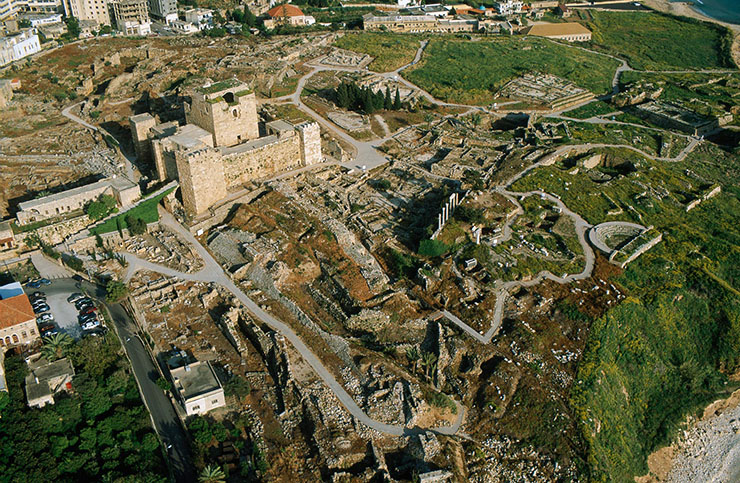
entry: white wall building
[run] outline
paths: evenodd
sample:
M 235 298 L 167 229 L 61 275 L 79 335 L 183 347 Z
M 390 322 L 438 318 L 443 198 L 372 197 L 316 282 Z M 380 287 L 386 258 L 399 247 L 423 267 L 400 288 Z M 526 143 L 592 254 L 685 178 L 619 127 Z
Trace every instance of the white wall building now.
M 73 16 L 80 21 L 94 21 L 98 25 L 111 25 L 111 17 L 109 7 L 109 3 L 105 0 L 64 0 L 64 10 L 66 16 Z
M 28 29 L 18 34 L 8 37 L 0 38 L 0 67 L 38 52 L 41 50 L 38 36 L 35 29 Z
M 49 14 L 26 14 L 21 16 L 21 18 L 26 19 L 30 21 L 32 27 L 36 28 L 41 26 L 59 23 L 62 23 L 62 15 L 55 13 L 51 13 Z
M 198 27 L 199 30 L 203 30 L 204 26 L 210 26 L 212 22 L 213 16 L 213 11 L 209 9 L 194 8 L 196 9 L 189 9 L 184 12 L 185 17 L 185 21 L 193 24 Z
M 0 22 L 11 18 L 15 16 L 21 9 L 20 3 L 15 0 L 0 0 Z
M 174 32 L 181 34 L 190 34 L 198 32 L 200 29 L 195 25 L 193 23 L 179 20 L 172 21 L 170 24 Z
M 204 414 L 213 409 L 225 405 L 225 396 L 223 388 L 209 362 L 196 361 L 170 370 L 175 390 L 178 394 L 188 416 L 199 414 Z
M 495 3 L 495 9 L 499 15 L 508 15 L 521 13 L 524 3 L 520 0 L 503 0 Z

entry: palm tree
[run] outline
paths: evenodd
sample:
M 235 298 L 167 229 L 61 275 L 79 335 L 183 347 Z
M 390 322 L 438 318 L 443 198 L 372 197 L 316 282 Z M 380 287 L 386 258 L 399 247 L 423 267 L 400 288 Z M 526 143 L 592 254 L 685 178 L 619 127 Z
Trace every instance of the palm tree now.
M 436 366 L 437 356 L 432 352 L 425 352 L 427 351 L 421 353 L 421 364 L 425 369 L 425 374 L 427 378 L 431 378 L 431 373 L 432 375 Z
M 420 357 L 419 350 L 415 347 L 409 347 L 406 352 L 407 358 L 412 364 L 414 374 L 415 373 L 417 372 L 417 364 Z
M 41 351 L 45 358 L 51 362 L 65 356 L 68 350 L 74 342 L 72 338 L 67 333 L 57 333 L 43 338 L 44 344 Z
M 198 479 L 199 483 L 224 483 L 226 478 L 225 474 L 221 467 L 217 465 L 207 465 L 201 472 Z

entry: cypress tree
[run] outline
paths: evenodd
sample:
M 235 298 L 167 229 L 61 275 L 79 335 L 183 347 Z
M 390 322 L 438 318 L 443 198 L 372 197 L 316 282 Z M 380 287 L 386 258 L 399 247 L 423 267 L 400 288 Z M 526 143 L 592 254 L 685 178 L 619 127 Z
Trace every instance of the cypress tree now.
M 363 111 L 367 114 L 373 113 L 375 109 L 374 105 L 374 101 L 372 93 L 370 89 L 365 89 L 363 93 Z
M 382 92 L 379 88 L 378 92 L 372 93 L 372 89 L 368 88 L 372 94 L 373 100 L 373 102 L 375 110 L 380 110 L 384 108 L 384 96 Z
M 338 106 L 342 108 L 347 109 L 351 107 L 351 99 L 350 99 L 348 86 L 343 81 L 337 89 L 336 93 L 337 101 Z
M 401 108 L 400 92 L 398 87 L 397 87 L 395 95 L 395 99 L 393 105 L 393 109 L 396 110 L 400 110 Z
M 386 87 L 384 102 L 384 108 L 387 110 L 391 110 L 393 106 L 393 104 L 392 100 L 389 86 Z

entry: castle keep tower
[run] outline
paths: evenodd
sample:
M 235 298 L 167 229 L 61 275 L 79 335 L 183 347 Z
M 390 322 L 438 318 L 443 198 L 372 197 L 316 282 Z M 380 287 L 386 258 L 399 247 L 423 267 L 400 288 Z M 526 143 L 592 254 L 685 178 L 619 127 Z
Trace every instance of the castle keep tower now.
M 294 126 L 299 134 L 300 143 L 301 165 L 307 166 L 322 162 L 322 157 L 320 131 L 320 127 L 318 123 L 314 122 L 305 122 Z
M 247 86 L 237 79 L 233 78 L 196 89 L 192 97 L 192 102 L 190 106 L 185 106 L 187 122 L 194 124 L 211 133 L 213 137 L 213 145 L 217 147 L 227 147 L 236 145 L 259 137 L 258 119 L 255 94 Z
M 131 132 L 136 156 L 138 161 L 149 162 L 151 159 L 151 148 L 148 136 L 151 129 L 156 125 L 156 121 L 154 117 L 147 113 L 131 116 L 129 119 Z
M 227 196 L 227 187 L 224 176 L 223 166 L 219 153 L 215 150 L 207 146 L 197 149 L 176 152 L 175 156 L 181 189 L 184 208 L 189 215 L 196 216 L 203 214 L 211 206 Z

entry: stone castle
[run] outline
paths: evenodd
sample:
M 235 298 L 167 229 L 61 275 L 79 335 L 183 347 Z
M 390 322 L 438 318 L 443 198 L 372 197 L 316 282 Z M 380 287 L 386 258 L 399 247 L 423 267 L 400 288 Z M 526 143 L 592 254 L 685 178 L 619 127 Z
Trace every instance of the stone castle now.
M 193 95 L 191 104 L 185 106 L 187 124 L 181 127 L 177 122 L 159 123 L 149 114 L 141 114 L 130 117 L 130 125 L 137 157 L 142 160 L 153 160 L 159 181 L 179 180 L 183 205 L 187 214 L 193 218 L 203 214 L 212 206 L 226 197 L 230 188 L 283 171 L 322 162 L 320 127 L 316 122 L 306 122 L 296 125 L 280 120 L 265 123 L 262 137 L 256 107 L 257 101 L 254 93 L 236 78 L 198 88 Z

